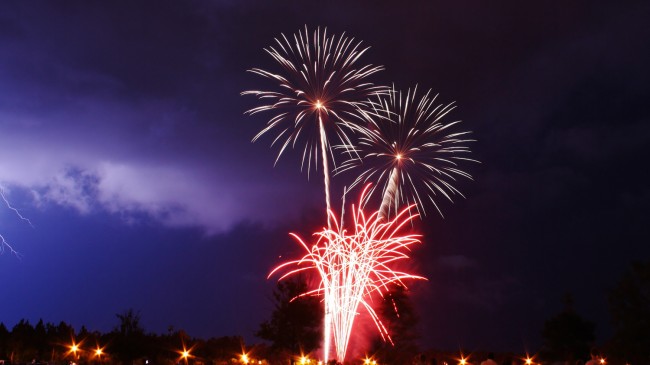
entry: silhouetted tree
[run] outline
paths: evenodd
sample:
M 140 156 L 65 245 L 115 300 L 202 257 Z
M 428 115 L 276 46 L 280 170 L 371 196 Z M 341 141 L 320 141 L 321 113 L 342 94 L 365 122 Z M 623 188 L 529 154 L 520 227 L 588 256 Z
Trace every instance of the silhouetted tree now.
M 34 327 L 25 319 L 21 319 L 12 329 L 11 333 L 10 346 L 12 350 L 12 362 L 28 362 L 37 357 L 37 351 L 33 342 L 34 336 Z
M 197 343 L 196 356 L 206 363 L 217 364 L 225 364 L 234 358 L 239 360 L 238 355 L 241 354 L 244 342 L 243 338 L 236 336 L 224 336 L 226 337 L 211 338 L 206 341 L 201 341 Z
M 396 364 L 406 364 L 411 363 L 414 357 L 418 352 L 417 339 L 419 338 L 416 327 L 419 319 L 410 300 L 407 288 L 398 283 L 389 284 L 389 290 L 384 295 L 380 305 L 376 310 L 382 322 L 387 329 L 392 340 L 393 344 L 378 338 L 374 342 L 371 350 L 380 361 L 381 363 Z
M 288 350 L 295 354 L 302 351 L 308 353 L 318 348 L 321 336 L 322 316 L 322 311 L 319 298 L 312 296 L 297 297 L 309 290 L 304 277 L 295 277 L 278 282 L 277 288 L 273 293 L 273 299 L 275 307 L 270 320 L 261 324 L 256 336 L 271 342 L 271 348 L 276 351 Z
M 9 348 L 10 334 L 4 323 L 0 322 L 0 359 L 8 359 L 10 354 Z
M 124 312 L 116 315 L 120 322 L 119 326 L 112 332 L 112 344 L 111 348 L 115 358 L 124 365 L 130 365 L 136 360 L 146 355 L 147 351 L 145 347 L 145 337 L 144 330 L 140 325 L 140 317 L 139 313 L 134 312 L 133 309 L 129 309 Z
M 57 325 L 49 323 L 45 324 L 48 341 L 50 345 L 50 350 L 49 361 L 56 361 L 64 359 L 68 354 L 69 346 L 75 337 L 75 331 L 70 325 L 62 321 Z
M 615 356 L 629 363 L 650 363 L 650 261 L 648 262 L 635 262 L 622 278 L 615 288 L 609 292 L 609 306 L 615 330 L 610 349 Z
M 541 358 L 548 361 L 573 361 L 579 359 L 589 358 L 590 348 L 592 347 L 595 337 L 594 333 L 595 327 L 593 323 L 582 318 L 573 310 L 573 301 L 571 295 L 567 294 L 565 297 L 565 306 L 564 310 L 554 317 L 546 321 L 542 332 L 543 344 L 540 353 Z
M 48 345 L 48 341 L 46 328 L 44 323 L 41 318 L 34 328 L 34 332 L 32 341 L 34 346 L 36 350 L 36 354 L 35 359 L 40 360 L 46 359 L 50 348 Z

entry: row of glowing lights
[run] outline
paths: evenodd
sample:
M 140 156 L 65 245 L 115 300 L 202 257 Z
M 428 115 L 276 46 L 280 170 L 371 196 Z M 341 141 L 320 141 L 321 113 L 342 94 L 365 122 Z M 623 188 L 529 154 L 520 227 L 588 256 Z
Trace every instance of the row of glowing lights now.
M 528 355 L 522 359 L 526 365 L 535 365 L 534 358 Z M 310 364 L 312 360 L 306 356 L 301 356 L 299 361 L 301 365 L 305 365 Z M 459 365 L 469 365 L 469 357 L 461 356 L 458 360 Z M 366 357 L 364 361 L 364 365 L 377 365 L 377 361 L 371 358 Z M 248 364 L 254 362 L 249 358 L 247 354 L 241 355 L 241 360 L 244 364 Z M 604 358 L 600 358 L 599 363 L 602 364 L 606 364 L 606 360 Z M 322 365 L 322 361 L 318 361 L 317 364 Z M 258 362 L 261 364 L 261 361 Z M 446 362 L 443 364 L 447 364 Z
M 305 356 L 301 356 L 299 361 L 301 365 L 305 365 L 311 363 L 311 359 Z M 469 357 L 465 357 L 461 355 L 461 358 L 457 360 L 459 365 L 468 365 L 469 363 L 468 361 Z M 254 362 L 245 354 L 241 355 L 241 360 L 244 364 L 248 364 Z M 371 358 L 365 358 L 364 365 L 377 365 L 377 361 Z M 527 356 L 524 360 L 526 365 L 536 365 L 533 361 L 534 357 Z M 601 358 L 600 361 L 601 364 L 605 364 L 605 360 Z M 317 364 L 322 365 L 322 361 L 318 361 Z M 261 363 L 261 361 L 258 362 Z
M 79 344 L 73 343 L 69 346 L 70 348 L 69 353 L 71 353 L 75 355 L 76 356 L 78 352 L 86 351 L 79 346 Z M 91 351 L 93 355 L 97 357 L 102 357 L 100 356 L 105 355 L 104 349 L 98 345 L 97 348 Z M 191 356 L 190 351 L 185 348 L 182 349 L 184 350 L 177 352 L 182 356 L 180 357 L 186 360 Z
M 526 358 L 522 359 L 525 363 L 527 365 L 535 365 L 534 358 L 527 355 Z M 462 354 L 459 360 L 459 365 L 468 365 L 469 363 L 468 361 L 469 357 L 464 357 Z M 604 365 L 606 362 L 605 358 L 600 357 L 602 358 L 599 359 L 599 363 Z
M 241 361 L 245 364 L 254 363 L 247 354 L 241 354 Z M 191 356 L 190 351 L 184 348 L 182 351 L 178 351 L 183 359 L 187 359 Z M 305 356 L 301 356 L 300 361 L 300 365 L 305 365 L 310 363 L 312 360 Z M 367 357 L 364 361 L 364 365 L 377 365 L 376 360 Z M 72 344 L 70 347 L 70 352 L 75 354 L 81 350 L 77 344 Z M 524 360 L 526 365 L 534 365 L 534 357 L 527 356 Z M 98 346 L 94 351 L 94 355 L 99 357 L 104 354 L 103 349 Z M 469 357 L 465 357 L 461 355 L 461 357 L 459 360 L 459 365 L 467 365 Z M 603 358 L 599 359 L 600 364 L 606 364 L 606 360 Z M 322 361 L 318 361 L 318 365 L 322 365 Z M 261 360 L 258 360 L 258 363 L 261 364 Z
M 73 343 L 70 347 L 70 351 L 69 352 L 74 354 L 77 355 L 77 352 L 81 352 L 83 350 L 77 344 Z M 98 346 L 93 352 L 94 355 L 98 357 L 102 356 L 104 354 L 104 350 Z

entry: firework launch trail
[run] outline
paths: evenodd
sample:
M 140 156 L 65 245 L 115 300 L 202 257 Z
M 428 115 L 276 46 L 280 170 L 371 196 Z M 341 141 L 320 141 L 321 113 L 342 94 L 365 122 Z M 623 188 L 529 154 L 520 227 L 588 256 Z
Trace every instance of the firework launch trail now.
M 392 219 L 387 221 L 377 211 L 368 215 L 363 208 L 363 203 L 369 190 L 368 185 L 362 193 L 358 203 L 351 206 L 352 216 L 350 223 L 338 222 L 334 213 L 330 211 L 331 221 L 336 223 L 332 228 L 325 228 L 314 234 L 315 242 L 309 243 L 296 234 L 291 234 L 307 253 L 300 259 L 284 263 L 275 268 L 270 275 L 280 272 L 284 272 L 279 280 L 301 272 L 315 270 L 321 278 L 321 286 L 303 295 L 321 295 L 330 302 L 331 330 L 338 360 L 345 359 L 347 349 L 354 322 L 359 312 L 359 306 L 363 307 L 373 320 L 383 338 L 390 342 L 390 335 L 369 302 L 370 297 L 379 296 L 388 291 L 388 284 L 398 282 L 402 285 L 404 279 L 425 279 L 420 276 L 396 269 L 396 264 L 400 261 L 408 259 L 411 246 L 420 243 L 420 235 L 407 232 L 411 229 L 411 221 L 419 215 L 412 212 L 414 205 L 406 207 Z

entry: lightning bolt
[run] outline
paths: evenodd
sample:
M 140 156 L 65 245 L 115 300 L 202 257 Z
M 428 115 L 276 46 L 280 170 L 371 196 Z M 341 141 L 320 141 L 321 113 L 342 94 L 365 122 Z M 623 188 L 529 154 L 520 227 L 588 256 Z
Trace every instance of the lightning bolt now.
M 0 196 L 4 202 L 8 209 L 12 210 L 20 219 L 26 222 L 33 228 L 35 227 L 30 220 L 22 215 L 16 208 L 12 206 L 6 197 L 3 190 L 0 188 Z M 1 233 L 0 235 L 0 253 L 4 252 L 5 248 L 10 252 L 20 258 L 20 255 L 5 238 Z
M 25 221 L 33 228 L 35 227 L 34 226 L 30 220 L 22 215 L 16 208 L 12 206 L 8 200 L 6 198 L 3 190 L 0 190 L 0 196 L 3 200 L 8 208 L 16 213 L 16 214 L 21 220 Z

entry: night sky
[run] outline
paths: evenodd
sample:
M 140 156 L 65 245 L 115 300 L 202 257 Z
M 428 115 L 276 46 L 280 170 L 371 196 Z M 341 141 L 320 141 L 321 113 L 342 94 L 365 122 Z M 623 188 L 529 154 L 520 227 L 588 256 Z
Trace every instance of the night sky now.
M 572 293 L 576 312 L 595 324 L 599 343 L 612 334 L 606 296 L 633 260 L 650 260 L 650 195 L 647 150 L 650 145 L 650 51 L 650 5 L 647 1 L 599 3 L 584 1 L 567 2 L 291 1 L 162 1 L 116 2 L 55 1 L 49 2 L 9 1 L 0 5 L 0 185 L 11 204 L 33 223 L 33 228 L 5 206 L 0 207 L 0 232 L 21 255 L 0 254 L 0 321 L 10 328 L 20 320 L 68 323 L 107 332 L 119 323 L 115 315 L 131 308 L 140 313 L 144 330 L 164 334 L 170 325 L 197 337 L 242 335 L 249 344 L 258 341 L 253 334 L 272 311 L 270 296 L 276 280 L 265 278 L 275 265 L 302 252 L 287 234 L 294 231 L 305 237 L 322 226 L 323 193 L 320 179 L 300 171 L 300 151 L 287 151 L 274 168 L 276 151 L 269 137 L 250 143 L 270 115 L 244 116 L 244 111 L 259 104 L 253 96 L 239 96 L 243 90 L 270 88 L 270 82 L 245 71 L 251 67 L 274 68 L 273 60 L 262 50 L 281 34 L 325 25 L 332 34 L 345 33 L 371 47 L 359 62 L 386 67 L 372 78 L 374 83 L 433 90 L 444 103 L 455 101 L 458 106 L 450 118 L 462 120 L 463 128 L 473 131 L 472 155 L 482 163 L 465 166 L 475 179 L 456 185 L 467 197 L 441 203 L 444 219 L 431 210 L 420 226 L 425 242 L 414 251 L 410 269 L 430 279 L 411 285 L 412 298 L 421 317 L 422 347 L 442 349 L 538 350 L 544 321 L 563 310 L 565 294 Z M 335 192 L 351 181 L 343 174 L 334 178 Z

